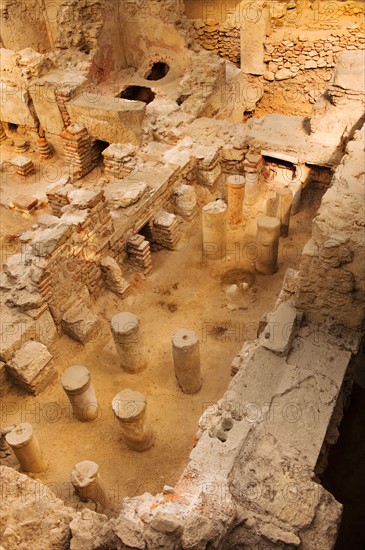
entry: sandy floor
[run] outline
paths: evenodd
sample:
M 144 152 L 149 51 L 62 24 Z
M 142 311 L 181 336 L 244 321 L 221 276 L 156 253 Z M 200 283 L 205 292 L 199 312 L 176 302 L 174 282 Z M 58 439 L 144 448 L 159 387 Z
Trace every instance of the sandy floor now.
M 41 395 L 34 398 L 14 388 L 3 400 L 2 426 L 27 420 L 33 424 L 49 466 L 46 472 L 37 476 L 67 502 L 75 504 L 70 478 L 70 473 L 74 464 L 83 460 L 94 460 L 99 464 L 101 476 L 115 508 L 125 496 L 132 496 L 148 491 L 153 493 L 161 491 L 164 484 L 174 485 L 187 463 L 199 417 L 204 409 L 222 396 L 231 378 L 230 363 L 246 339 L 254 338 L 260 316 L 273 308 L 286 268 L 298 266 L 300 250 L 310 234 L 312 219 L 318 208 L 321 192 L 317 190 L 307 190 L 304 195 L 302 211 L 292 219 L 290 237 L 281 240 L 278 273 L 269 277 L 256 275 L 247 295 L 247 310 L 229 311 L 221 280 L 221 275 L 232 269 L 243 268 L 253 270 L 247 255 L 229 253 L 223 260 L 203 262 L 201 248 L 201 222 L 198 217 L 191 225 L 183 224 L 184 235 L 177 251 L 161 250 L 153 253 L 153 271 L 144 279 L 135 274 L 132 279 L 133 293 L 123 301 L 107 291 L 95 305 L 100 317 L 102 329 L 95 341 L 82 346 L 65 335 L 50 348 L 59 375 L 71 364 L 83 364 L 90 369 L 100 406 L 100 418 L 93 423 L 81 423 L 73 419 L 67 399 L 58 380 Z M 111 400 L 116 393 L 127 387 L 142 391 L 148 398 L 148 412 L 155 431 L 155 445 L 145 453 L 131 452 L 120 439 L 118 426 L 111 409 Z M 114 314 L 123 310 L 131 311 L 139 316 L 149 357 L 149 365 L 143 373 L 132 375 L 124 373 L 121 369 L 109 329 L 109 321 Z M 178 387 L 173 371 L 171 337 L 176 330 L 184 327 L 195 330 L 200 340 L 203 386 L 198 394 L 191 396 L 183 394 Z M 253 225 L 253 213 L 245 228 L 230 232 L 230 251 L 234 241 L 241 244 L 250 241 Z M 9 229 L 11 220 L 18 227 L 18 216 L 6 209 L 5 231 Z M 17 468 L 16 458 L 8 457 L 7 463 Z

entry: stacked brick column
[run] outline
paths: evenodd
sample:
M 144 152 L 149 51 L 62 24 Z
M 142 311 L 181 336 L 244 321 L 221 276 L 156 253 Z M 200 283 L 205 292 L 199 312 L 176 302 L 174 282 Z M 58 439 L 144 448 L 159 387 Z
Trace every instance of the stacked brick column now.
M 117 144 L 113 143 L 102 152 L 102 154 L 104 161 L 105 174 L 114 178 L 122 179 L 132 172 L 136 165 L 134 157 L 138 149 L 137 147 L 130 144 Z
M 136 270 L 146 274 L 150 272 L 152 268 L 152 260 L 151 256 L 150 243 L 141 235 L 137 234 L 129 239 L 127 246 L 127 251 L 128 255 L 129 263 L 131 263 Z
M 174 250 L 181 236 L 181 234 L 177 220 L 176 216 L 165 211 L 162 211 L 154 220 L 154 233 L 155 241 L 159 244 L 171 250 Z
M 17 174 L 23 177 L 26 177 L 34 172 L 35 169 L 32 160 L 27 157 L 23 156 L 17 156 L 10 161 L 12 165 L 14 167 Z
M 93 163 L 91 145 L 91 139 L 84 125 L 76 123 L 72 123 L 61 135 L 62 140 L 63 138 L 65 158 L 70 164 L 70 169 L 72 174 L 75 179 L 80 179 L 93 169 Z
M 37 139 L 37 146 L 41 161 L 42 160 L 46 160 L 50 159 L 53 155 L 52 150 L 50 145 L 45 137 L 40 137 L 42 138 Z

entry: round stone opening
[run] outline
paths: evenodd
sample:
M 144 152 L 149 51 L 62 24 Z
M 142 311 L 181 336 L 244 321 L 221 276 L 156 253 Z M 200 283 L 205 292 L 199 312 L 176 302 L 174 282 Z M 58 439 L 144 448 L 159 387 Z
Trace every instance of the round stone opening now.
M 153 81 L 161 80 L 163 78 L 167 75 L 170 69 L 169 65 L 163 62 L 157 62 L 152 65 L 152 66 L 145 78 L 148 80 Z
M 153 101 L 155 97 L 155 93 L 151 89 L 147 87 L 131 85 L 124 89 L 121 93 L 119 93 L 117 97 L 124 99 L 144 102 L 148 104 Z

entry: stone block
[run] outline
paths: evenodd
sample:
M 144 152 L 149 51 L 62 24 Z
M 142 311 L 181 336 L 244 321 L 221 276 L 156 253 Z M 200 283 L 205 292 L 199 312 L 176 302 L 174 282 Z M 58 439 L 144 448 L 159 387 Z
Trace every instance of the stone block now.
M 1 317 L 2 318 L 0 338 L 0 360 L 6 362 L 10 360 L 15 351 L 19 349 L 25 342 L 31 339 L 35 339 L 47 346 L 51 344 L 57 337 L 57 329 L 48 308 L 36 319 L 35 319 L 15 309 L 11 309 L 3 305 Z
M 276 74 L 275 75 L 275 79 L 279 81 L 282 80 L 288 79 L 293 77 L 293 73 L 289 70 L 291 69 L 283 68 L 279 70 L 278 70 Z
M 38 117 L 42 127 L 46 132 L 59 135 L 63 131 L 65 126 L 57 101 L 55 90 L 53 86 L 44 80 L 38 83 L 33 83 L 29 91 Z
M 36 209 L 38 202 L 38 198 L 30 195 L 20 194 L 13 199 L 12 204 L 14 208 L 23 212 L 31 212 Z
M 46 346 L 38 342 L 31 340 L 24 344 L 14 355 L 7 365 L 7 369 L 10 376 L 14 382 L 25 390 L 36 395 L 46 388 L 56 377 L 56 371 L 54 367 L 53 359 Z
M 34 117 L 29 108 L 29 95 L 23 83 L 18 85 L 0 82 L 1 121 L 31 128 L 36 128 L 36 122 Z
M 89 341 L 96 333 L 98 325 L 98 318 L 82 301 L 78 301 L 68 309 L 63 316 L 62 325 L 64 332 L 72 338 L 82 343 Z
M 56 248 L 66 241 L 71 232 L 71 226 L 63 224 L 58 225 L 60 226 L 48 228 L 38 231 L 35 235 L 31 244 L 32 251 L 38 256 L 42 257 L 46 257 L 50 255 Z
M 104 195 L 102 190 L 93 188 L 88 188 L 86 189 L 77 189 L 69 192 L 68 197 L 73 206 L 81 210 L 90 209 L 96 206 L 99 202 L 103 200 Z
M 125 100 L 111 96 L 103 96 L 88 94 L 87 98 L 80 97 L 68 103 L 67 107 L 71 120 L 85 125 L 89 133 L 93 138 L 113 143 L 130 143 L 140 145 L 142 134 L 142 124 L 145 114 L 146 106 L 144 102 Z
M 274 312 L 268 315 L 268 322 L 264 330 L 259 337 L 260 344 L 267 349 L 281 356 L 289 353 L 295 334 L 298 323 L 298 316 L 297 311 L 291 301 L 282 302 Z
M 269 11 L 265 8 L 261 9 L 261 6 L 257 12 L 256 16 L 244 17 L 241 32 L 241 68 L 245 74 L 261 75 L 265 72 L 264 55 L 264 44 L 269 24 Z M 249 4 L 247 8 L 249 10 Z
M 164 513 L 158 512 L 151 521 L 150 526 L 156 531 L 161 533 L 168 534 L 174 533 L 179 530 L 182 531 L 182 527 L 181 522 L 177 521 L 173 513 L 169 514 L 165 512 Z
M 125 208 L 134 204 L 144 195 L 148 187 L 144 182 L 126 182 L 119 180 L 117 180 L 105 189 L 105 194 L 110 208 Z

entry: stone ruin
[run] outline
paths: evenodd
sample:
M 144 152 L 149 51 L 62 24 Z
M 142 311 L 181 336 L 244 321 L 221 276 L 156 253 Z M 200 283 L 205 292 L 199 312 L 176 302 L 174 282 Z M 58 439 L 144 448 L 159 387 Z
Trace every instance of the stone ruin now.
M 356 381 L 363 375 L 358 367 L 364 328 L 365 279 L 364 258 L 365 37 L 364 8 L 362 1 L 331 2 L 330 12 L 311 0 L 239 2 L 96 0 L 16 3 L 6 0 L 1 3 L 1 186 L 2 234 L 0 388 L 4 401 L 1 424 L 1 550 L 30 547 L 34 550 L 200 549 L 276 549 L 331 550 L 335 545 L 344 506 L 320 483 Z M 73 452 L 109 414 L 103 448 L 119 435 L 126 461 L 140 455 L 144 469 L 154 448 L 161 464 L 174 449 L 162 445 L 160 420 L 153 403 L 154 361 L 170 352 L 172 369 L 163 378 L 175 380 L 185 416 L 201 396 L 207 404 L 190 435 L 194 438 L 173 484 L 113 500 L 102 472 L 107 463 L 118 469 L 119 456 L 111 451 L 98 462 L 100 447 L 87 453 L 81 448 L 73 467 L 61 473 L 70 479 L 72 495 L 62 499 L 53 489 L 60 474 L 51 458 L 50 421 L 31 423 L 18 404 L 60 403 L 62 393 L 74 421 L 62 454 Z M 169 303 L 168 335 L 170 350 L 158 320 L 153 339 L 163 351 L 152 360 L 145 315 L 150 313 L 148 296 L 174 259 L 187 255 L 186 273 L 198 260 L 203 277 L 224 275 L 224 308 L 240 323 L 257 299 L 262 306 L 254 335 L 233 341 L 229 354 L 222 352 L 220 368 L 234 376 L 228 385 L 220 384 L 212 402 L 204 392 L 212 377 L 220 377 L 216 361 L 208 358 L 207 344 L 198 331 L 199 311 L 192 327 L 173 323 L 177 305 Z M 120 374 L 103 388 L 103 370 L 110 358 Z M 305 214 L 314 186 L 321 190 L 320 206 Z M 256 276 L 269 294 L 256 298 L 251 287 Z M 228 277 L 232 259 L 242 278 Z M 172 414 L 170 431 L 185 417 Z M 186 324 L 189 318 L 190 289 L 186 289 Z M 288 262 L 289 249 L 298 251 L 297 261 Z M 199 244 L 199 259 L 193 257 L 194 241 Z M 199 301 L 218 299 L 208 291 Z

